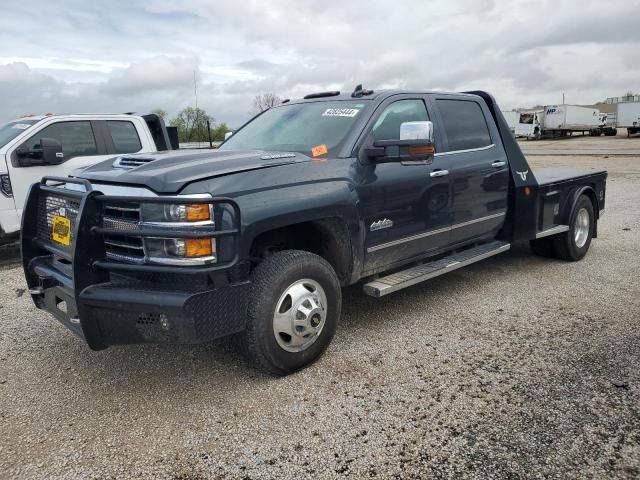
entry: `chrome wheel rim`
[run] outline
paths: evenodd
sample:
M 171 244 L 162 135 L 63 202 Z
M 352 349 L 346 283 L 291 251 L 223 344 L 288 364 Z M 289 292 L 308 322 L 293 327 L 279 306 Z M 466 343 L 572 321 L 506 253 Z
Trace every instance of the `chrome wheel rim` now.
M 588 238 L 590 227 L 590 221 L 589 214 L 586 208 L 581 208 L 576 216 L 575 224 L 574 229 L 574 239 L 575 243 L 578 248 L 582 248 L 586 243 Z
M 317 340 L 325 325 L 327 312 L 327 300 L 325 292 L 318 282 L 310 279 L 302 279 L 291 284 L 280 297 L 276 305 L 273 320 L 273 330 L 278 345 L 286 351 L 294 353 L 301 352 L 307 349 Z

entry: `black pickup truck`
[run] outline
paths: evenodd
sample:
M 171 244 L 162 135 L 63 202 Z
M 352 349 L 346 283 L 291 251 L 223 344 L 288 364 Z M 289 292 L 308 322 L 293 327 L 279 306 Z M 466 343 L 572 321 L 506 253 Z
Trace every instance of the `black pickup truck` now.
M 323 92 L 281 104 L 257 116 L 232 135 L 217 151 L 179 152 L 121 156 L 89 168 L 72 178 L 45 178 L 31 188 L 22 224 L 23 263 L 29 290 L 37 306 L 48 311 L 96 350 L 119 344 L 150 342 L 198 343 L 237 333 L 251 359 L 265 371 L 281 376 L 301 368 L 318 358 L 332 340 L 341 311 L 341 287 L 361 282 L 366 294 L 379 297 L 506 251 L 517 241 L 530 241 L 534 253 L 574 261 L 583 258 L 597 232 L 597 222 L 604 209 L 606 172 L 530 168 L 492 96 L 482 91 L 458 93 L 365 90 L 359 86 L 350 94 Z

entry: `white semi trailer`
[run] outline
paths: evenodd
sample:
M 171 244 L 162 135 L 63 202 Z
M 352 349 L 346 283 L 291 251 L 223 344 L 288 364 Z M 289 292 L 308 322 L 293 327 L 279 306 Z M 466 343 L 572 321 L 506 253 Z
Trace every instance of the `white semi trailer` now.
M 592 135 L 597 131 L 601 130 L 600 111 L 594 108 L 563 104 L 565 105 L 552 105 L 546 106 L 543 113 L 540 117 L 542 135 L 549 135 L 553 137 L 570 135 L 574 132 L 580 132 L 584 133 L 588 132 Z
M 640 133 L 640 102 L 631 102 L 627 103 L 617 103 L 617 128 L 627 128 L 627 136 Z
M 516 133 L 516 126 L 518 125 L 520 117 L 520 112 L 513 110 L 508 111 L 501 111 L 511 131 L 515 135 Z

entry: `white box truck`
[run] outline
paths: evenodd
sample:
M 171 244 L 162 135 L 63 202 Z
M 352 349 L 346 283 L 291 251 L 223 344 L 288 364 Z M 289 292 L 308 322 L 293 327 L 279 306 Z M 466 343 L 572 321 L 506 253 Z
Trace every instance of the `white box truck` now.
M 628 136 L 633 134 L 640 133 L 640 102 L 631 102 L 627 103 L 617 103 L 617 128 L 626 128 Z
M 520 112 L 514 110 L 509 111 L 501 111 L 511 131 L 515 135 L 516 133 L 516 128 L 519 122 L 520 118 Z
M 541 120 L 542 135 L 551 135 L 552 137 L 569 135 L 575 132 L 589 133 L 593 135 L 593 131 L 600 129 L 600 111 L 594 108 L 563 104 L 565 105 L 550 105 L 545 107 Z

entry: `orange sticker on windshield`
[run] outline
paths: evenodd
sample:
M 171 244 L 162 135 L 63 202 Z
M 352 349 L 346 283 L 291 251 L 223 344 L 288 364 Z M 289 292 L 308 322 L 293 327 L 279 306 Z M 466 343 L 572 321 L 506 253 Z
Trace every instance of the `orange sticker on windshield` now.
M 313 157 L 317 157 L 328 153 L 328 149 L 325 143 L 312 148 L 311 151 Z

